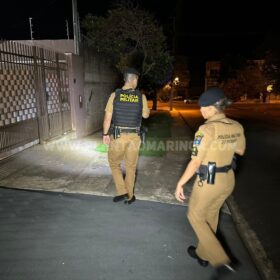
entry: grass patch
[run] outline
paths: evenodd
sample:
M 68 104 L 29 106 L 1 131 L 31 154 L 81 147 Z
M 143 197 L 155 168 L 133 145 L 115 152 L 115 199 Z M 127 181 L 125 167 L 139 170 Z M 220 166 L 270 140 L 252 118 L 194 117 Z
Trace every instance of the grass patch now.
M 99 144 L 95 149 L 95 151 L 103 153 L 107 153 L 108 151 L 108 146 L 104 144 Z
M 153 113 L 148 119 L 143 120 L 143 125 L 147 127 L 148 131 L 145 145 L 141 147 L 140 152 L 140 156 L 156 156 L 161 157 L 166 154 L 165 144 L 167 139 L 171 138 L 171 130 L 172 118 L 169 112 L 163 111 Z

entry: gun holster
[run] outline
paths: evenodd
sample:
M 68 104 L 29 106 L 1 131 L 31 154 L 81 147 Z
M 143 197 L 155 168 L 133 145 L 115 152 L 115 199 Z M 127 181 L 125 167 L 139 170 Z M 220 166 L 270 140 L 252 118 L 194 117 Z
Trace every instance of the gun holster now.
M 215 184 L 215 180 L 216 168 L 216 162 L 208 162 L 207 171 L 207 184 Z
M 148 131 L 148 128 L 144 126 L 141 126 L 139 131 L 138 134 L 139 135 L 141 140 L 141 144 L 144 145 L 146 141 L 146 135 Z
M 120 128 L 116 126 L 114 126 L 114 125 L 110 127 L 109 132 L 110 135 L 113 135 L 113 138 L 116 139 L 120 137 Z
M 216 162 L 208 162 L 208 165 L 202 165 L 200 166 L 198 171 L 197 172 L 198 177 L 199 175 L 199 180 L 201 183 L 206 180 L 208 184 L 214 184 L 215 182 L 215 175 L 217 171 L 218 171 L 216 166 Z

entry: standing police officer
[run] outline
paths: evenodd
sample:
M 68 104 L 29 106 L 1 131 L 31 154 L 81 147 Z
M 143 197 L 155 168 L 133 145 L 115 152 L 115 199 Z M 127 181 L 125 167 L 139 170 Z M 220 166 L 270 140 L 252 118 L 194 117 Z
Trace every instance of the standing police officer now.
M 146 97 L 140 91 L 136 89 L 138 83 L 139 73 L 136 69 L 131 68 L 127 68 L 124 73 L 124 77 L 125 85 L 120 89 L 116 89 L 111 95 L 105 109 L 105 115 L 103 127 L 103 143 L 109 144 L 108 159 L 110 167 L 112 171 L 113 178 L 116 186 L 117 194 L 113 199 L 114 202 L 118 202 L 124 200 L 126 204 L 132 204 L 136 199 L 134 193 L 135 176 L 141 142 L 140 137 L 140 130 L 142 117 L 148 118 L 150 113 L 147 103 Z M 124 159 L 126 170 L 126 175 L 124 180 L 121 168 L 121 163 Z
M 220 88 L 210 88 L 203 93 L 199 99 L 200 110 L 203 117 L 207 120 L 198 130 L 195 135 L 192 152 L 192 158 L 187 167 L 184 173 L 178 182 L 175 194 L 177 200 L 183 202 L 185 198 L 183 188 L 184 184 L 188 182 L 195 173 L 198 175 L 195 181 L 189 203 L 188 213 L 187 217 L 196 234 L 198 241 L 197 247 L 191 246 L 188 249 L 189 255 L 198 260 L 199 265 L 206 266 L 210 263 L 215 269 L 215 276 L 211 279 L 218 279 L 222 275 L 234 272 L 234 269 L 228 256 L 215 235 L 218 223 L 220 209 L 233 190 L 235 183 L 234 173 L 232 169 L 232 165 L 234 154 L 243 155 L 245 151 L 245 140 L 243 128 L 239 123 L 226 117 L 223 111 L 230 103 Z

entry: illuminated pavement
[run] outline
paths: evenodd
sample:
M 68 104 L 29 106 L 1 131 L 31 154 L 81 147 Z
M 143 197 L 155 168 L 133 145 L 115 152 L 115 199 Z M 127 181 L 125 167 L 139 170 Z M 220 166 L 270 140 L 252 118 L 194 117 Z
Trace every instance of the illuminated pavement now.
M 69 194 L 54 192 L 39 192 L 0 188 L 0 280 L 7 280 L 105 280 L 141 280 L 145 279 L 158 280 L 207 280 L 213 272 L 211 267 L 203 268 L 199 266 L 195 260 L 187 256 L 187 247 L 195 242 L 195 237 L 189 225 L 186 221 L 186 207 L 168 204 L 143 201 L 137 201 L 128 207 L 122 203 L 114 204 L 109 197 L 101 197 L 90 195 Z M 242 264 L 238 273 L 233 277 L 226 279 L 247 280 L 256 280 L 260 279 L 236 231 L 229 215 L 224 214 L 221 219 L 222 231 L 234 254 Z
M 13 188 L 54 191 L 73 193 L 91 194 L 111 197 L 115 195 L 115 189 L 110 169 L 108 165 L 107 153 L 101 153 L 94 150 L 102 142 L 101 133 L 96 134 L 80 139 L 76 139 L 70 135 L 59 140 L 53 141 L 45 145 L 38 145 L 28 149 L 10 158 L 0 161 L 0 185 Z M 164 157 L 151 157 L 141 156 L 138 164 L 135 191 L 137 198 L 146 200 L 172 203 L 176 203 L 174 196 L 176 184 L 189 160 L 193 137 L 193 133 L 186 127 L 183 121 L 177 114 L 174 119 L 172 127 L 172 138 L 178 143 L 182 142 L 187 144 L 187 148 L 183 151 L 176 149 L 175 145 L 169 149 Z M 185 193 L 189 194 L 191 189 L 187 188 Z

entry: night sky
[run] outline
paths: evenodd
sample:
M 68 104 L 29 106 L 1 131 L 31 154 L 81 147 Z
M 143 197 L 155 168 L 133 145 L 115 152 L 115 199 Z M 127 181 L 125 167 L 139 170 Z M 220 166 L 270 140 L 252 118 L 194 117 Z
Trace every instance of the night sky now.
M 192 58 L 192 68 L 203 68 L 206 60 L 220 58 L 227 53 L 239 53 L 251 58 L 256 58 L 256 49 L 261 46 L 267 35 L 272 30 L 279 35 L 277 8 L 269 2 L 253 3 L 241 4 L 235 1 L 226 1 L 222 7 L 218 2 L 208 1 L 212 4 L 206 4 L 201 1 L 167 0 L 163 1 L 155 0 L 143 0 L 138 2 L 141 7 L 153 13 L 158 21 L 162 25 L 170 43 L 170 50 L 174 50 L 172 43 L 174 34 L 176 34 L 176 41 L 175 54 L 180 55 L 186 55 Z M 33 0 L 20 1 L 6 0 L 1 2 L 0 19 L 0 39 L 30 39 L 29 26 L 29 17 L 33 17 L 34 33 L 34 39 L 66 39 L 65 19 L 69 21 L 70 35 L 72 39 L 72 0 L 51 0 L 47 1 Z M 87 0 L 77 0 L 80 18 L 84 17 L 88 12 L 97 15 L 104 15 L 108 9 L 112 8 L 116 1 L 108 0 L 91 1 Z
M 72 0 L 53 0 L 45 1 L 35 0 L 17 1 L 11 0 L 9 1 L 5 1 L 0 9 L 0 38 L 9 39 L 30 39 L 29 24 L 29 17 L 33 17 L 34 33 L 34 39 L 66 38 L 65 19 L 69 21 L 70 30 L 72 35 Z M 108 0 L 91 1 L 85 0 L 77 0 L 80 18 L 83 18 L 86 14 L 91 13 L 95 15 L 105 15 L 107 10 L 113 7 L 116 1 Z M 172 20 L 173 10 L 171 15 L 169 9 L 174 10 L 172 1 L 167 1 L 167 3 L 161 3 L 159 9 L 156 1 L 147 0 L 145 1 L 139 1 L 141 7 L 152 12 L 156 17 L 160 21 L 164 24 L 169 20 L 168 17 Z
M 174 34 L 173 29 L 174 16 L 176 15 L 176 30 L 178 41 L 176 51 L 181 54 L 197 55 L 214 57 L 229 51 L 245 52 L 250 54 L 250 50 L 260 43 L 268 30 L 279 28 L 278 27 L 277 19 L 279 15 L 274 15 L 275 11 L 273 6 L 267 2 L 260 4 L 255 4 L 248 8 L 229 1 L 223 6 L 213 3 L 206 5 L 201 1 L 192 2 L 181 0 L 174 1 L 168 0 L 163 1 L 149 0 L 138 1 L 141 7 L 152 12 L 156 18 L 164 27 L 164 29 L 169 38 Z M 7 39 L 30 39 L 29 26 L 29 17 L 33 17 L 34 33 L 34 39 L 49 39 L 66 38 L 65 20 L 69 20 L 70 32 L 72 38 L 72 0 L 54 0 L 44 1 L 36 0 L 17 1 L 11 0 L 1 1 L 0 18 L 0 38 Z M 81 18 L 88 13 L 92 13 L 98 15 L 104 15 L 109 8 L 111 8 L 116 1 L 108 0 L 90 1 L 86 0 L 77 0 L 79 13 Z

